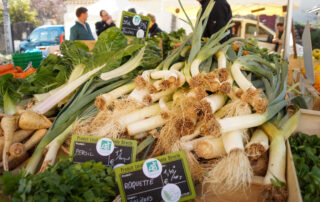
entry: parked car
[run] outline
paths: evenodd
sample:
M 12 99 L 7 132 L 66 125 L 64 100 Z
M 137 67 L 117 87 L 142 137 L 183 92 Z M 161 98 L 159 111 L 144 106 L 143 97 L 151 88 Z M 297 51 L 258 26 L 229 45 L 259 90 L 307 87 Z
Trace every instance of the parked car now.
M 247 38 L 254 38 L 258 40 L 258 45 L 263 48 L 267 48 L 272 51 L 276 50 L 275 49 L 275 44 L 272 43 L 273 37 L 274 37 L 276 33 L 271 29 L 263 24 L 264 23 L 259 23 L 259 30 L 257 34 L 257 22 L 258 21 L 254 20 L 239 18 L 233 18 L 233 21 L 236 25 L 236 29 L 234 34 L 236 37 Z M 298 56 L 302 56 L 303 54 L 303 48 L 300 44 L 296 44 L 297 52 Z M 290 39 L 290 54 L 293 54 L 293 41 L 291 36 Z
M 36 47 L 51 46 L 59 45 L 61 36 L 64 40 L 64 26 L 62 25 L 50 25 L 46 26 L 42 26 L 38 27 L 32 31 L 30 35 L 26 38 L 28 39 L 20 43 L 19 48 L 20 52 L 26 52 L 24 51 L 35 49 Z

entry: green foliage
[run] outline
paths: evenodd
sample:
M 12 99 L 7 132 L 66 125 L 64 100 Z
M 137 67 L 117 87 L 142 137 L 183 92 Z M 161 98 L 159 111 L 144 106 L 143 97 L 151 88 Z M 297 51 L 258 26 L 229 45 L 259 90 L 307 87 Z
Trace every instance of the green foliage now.
M 36 19 L 37 13 L 37 12 L 32 10 L 30 6 L 30 0 L 8 0 L 9 10 L 11 23 L 20 22 L 30 22 L 35 25 L 39 24 L 38 23 Z M 3 11 L 1 8 L 0 13 L 0 24 L 3 24 Z
M 86 201 L 90 202 L 97 201 L 111 201 L 117 196 L 116 185 L 114 175 L 112 168 L 102 165 L 102 163 L 87 162 L 82 164 L 73 164 L 67 160 L 60 161 L 54 166 L 48 168 L 45 172 L 27 176 L 23 170 L 19 175 L 15 175 L 9 172 L 5 172 L 1 178 L 2 182 L 1 186 L 4 194 L 12 196 L 12 201 L 17 202 L 24 201 L 31 202 L 62 201 Z
M 67 80 L 70 74 L 72 67 L 66 64 L 62 58 L 63 57 L 53 55 L 49 55 L 46 59 L 43 60 L 40 66 L 35 74 L 30 75 L 24 79 L 18 79 L 23 81 L 23 85 L 19 86 L 20 91 L 26 96 L 31 96 L 34 94 L 39 94 L 47 92 L 64 84 Z
M 14 79 L 12 74 L 7 74 L 0 76 L 0 106 L 3 107 L 4 105 L 4 100 L 3 98 L 7 92 L 10 97 L 12 102 L 16 102 L 21 100 L 22 96 L 22 93 L 18 90 L 19 86 L 23 84 L 23 82 L 22 80 Z
M 315 49 L 320 49 L 320 29 L 315 29 L 317 30 L 311 31 L 311 32 L 312 48 Z
M 161 40 L 162 40 L 163 58 L 165 58 L 168 56 L 169 52 L 173 50 L 174 48 L 174 44 L 177 44 L 182 42 L 186 34 L 185 30 L 181 28 L 177 31 L 172 32 L 168 34 L 169 33 L 163 32 L 158 35 Z
M 298 133 L 297 135 L 289 138 L 290 143 L 296 170 L 302 195 L 305 202 L 320 201 L 320 188 L 319 190 L 320 184 L 320 139 L 315 135 L 310 136 L 302 133 Z

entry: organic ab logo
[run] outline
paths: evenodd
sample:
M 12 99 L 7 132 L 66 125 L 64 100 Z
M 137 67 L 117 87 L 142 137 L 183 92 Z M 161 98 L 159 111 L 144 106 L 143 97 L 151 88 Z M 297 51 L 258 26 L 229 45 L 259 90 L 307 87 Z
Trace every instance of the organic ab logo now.
M 107 156 L 111 154 L 114 150 L 114 144 L 112 140 L 108 138 L 103 138 L 99 140 L 96 145 L 96 149 L 99 155 L 100 154 L 102 156 Z
M 109 141 L 102 140 L 101 143 L 101 149 L 104 150 L 110 150 L 111 148 L 112 143 L 113 142 Z
M 133 18 L 133 23 L 135 26 L 139 25 L 141 21 L 141 17 L 139 15 L 135 15 Z
M 159 170 L 159 165 L 158 167 L 157 161 L 151 161 L 153 162 L 149 162 L 148 161 L 147 166 L 149 172 L 154 172 Z
M 162 172 L 162 165 L 160 161 L 156 159 L 148 159 L 148 160 L 144 162 L 143 167 L 143 173 L 149 178 L 155 178 L 159 176 Z

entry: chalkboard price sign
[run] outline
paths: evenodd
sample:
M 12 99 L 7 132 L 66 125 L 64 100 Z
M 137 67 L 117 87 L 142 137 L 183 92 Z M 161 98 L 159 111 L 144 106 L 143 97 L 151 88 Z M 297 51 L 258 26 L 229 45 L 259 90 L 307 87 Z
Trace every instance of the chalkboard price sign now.
M 87 136 L 73 135 L 71 142 L 70 152 L 73 156 L 73 163 L 83 163 L 87 161 L 93 160 L 96 162 L 101 162 L 105 165 L 115 167 L 121 166 L 135 162 L 136 158 L 137 142 L 133 140 L 118 139 L 100 138 L 102 137 Z
M 145 38 L 148 34 L 149 29 L 150 19 L 149 17 L 144 16 L 129 12 L 123 11 L 122 15 L 120 28 L 124 35 L 131 36 L 139 38 Z
M 126 165 L 115 169 L 115 172 L 121 196 L 123 202 L 130 202 L 151 201 L 155 202 L 159 201 L 172 202 L 190 200 L 195 198 L 196 194 L 189 170 L 185 155 L 183 151 L 173 153 L 166 155 Z

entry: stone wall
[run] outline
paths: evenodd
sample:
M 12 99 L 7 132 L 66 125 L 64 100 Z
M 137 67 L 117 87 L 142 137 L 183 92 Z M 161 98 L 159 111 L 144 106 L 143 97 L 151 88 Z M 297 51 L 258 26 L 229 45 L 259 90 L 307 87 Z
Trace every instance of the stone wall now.
M 13 23 L 11 26 L 12 35 L 12 39 L 13 41 L 16 40 L 21 41 L 25 39 L 31 33 L 35 27 L 31 23 L 27 22 L 19 22 L 17 23 Z M 5 50 L 4 30 L 3 24 L 0 24 L 0 52 L 4 52 Z M 16 49 L 15 51 L 17 51 Z

